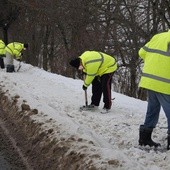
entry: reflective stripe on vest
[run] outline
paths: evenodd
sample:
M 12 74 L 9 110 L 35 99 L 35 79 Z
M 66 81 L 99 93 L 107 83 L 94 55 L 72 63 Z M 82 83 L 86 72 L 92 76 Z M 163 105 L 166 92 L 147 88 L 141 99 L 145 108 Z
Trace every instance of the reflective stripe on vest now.
M 22 50 L 22 45 L 19 43 L 13 42 L 14 50 L 18 51 L 19 54 L 20 52 L 21 51 L 17 49 L 16 50 L 15 45 L 20 45 Z
M 12 55 L 14 55 L 12 49 L 7 46 L 6 46 L 11 52 Z
M 148 52 L 160 54 L 165 56 L 170 57 L 170 52 L 168 51 L 166 52 L 161 50 L 148 48 L 149 47 L 144 46 L 143 49 Z
M 163 78 L 161 77 L 150 74 L 146 73 L 142 73 L 142 76 L 145 77 L 149 78 L 163 82 L 168 83 L 170 83 L 170 79 Z
M 102 53 L 99 52 L 99 53 L 101 57 L 100 59 L 96 59 L 92 60 L 86 62 L 85 65 L 89 64 L 90 63 L 97 62 L 101 61 L 101 63 L 98 70 L 99 70 L 102 65 L 104 61 L 104 57 Z M 86 74 L 89 76 L 96 76 L 97 72 L 94 74 Z

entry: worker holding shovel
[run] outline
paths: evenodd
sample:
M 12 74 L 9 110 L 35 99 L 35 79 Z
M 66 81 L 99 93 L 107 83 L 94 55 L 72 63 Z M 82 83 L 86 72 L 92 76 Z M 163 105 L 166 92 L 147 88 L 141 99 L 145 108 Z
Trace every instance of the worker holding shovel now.
M 15 72 L 14 66 L 14 62 L 13 60 L 14 58 L 18 60 L 19 62 L 20 60 L 19 66 L 19 70 L 21 66 L 22 52 L 22 51 L 28 49 L 28 44 L 25 44 L 17 42 L 11 42 L 13 43 L 9 43 L 6 47 L 5 49 L 6 53 L 6 71 L 9 72 Z M 18 69 L 17 70 L 18 72 Z
M 103 108 L 103 112 L 108 113 L 111 108 L 112 103 L 111 94 L 111 85 L 113 73 L 117 70 L 117 64 L 115 58 L 109 55 L 102 52 L 92 51 L 86 51 L 79 57 L 70 61 L 70 65 L 82 71 L 86 74 L 82 88 L 86 91 L 89 85 L 92 84 L 92 91 L 91 104 L 86 106 L 81 109 L 86 110 L 92 110 L 92 111 L 97 109 L 100 103 L 101 97 L 103 93 L 103 100 L 104 104 Z

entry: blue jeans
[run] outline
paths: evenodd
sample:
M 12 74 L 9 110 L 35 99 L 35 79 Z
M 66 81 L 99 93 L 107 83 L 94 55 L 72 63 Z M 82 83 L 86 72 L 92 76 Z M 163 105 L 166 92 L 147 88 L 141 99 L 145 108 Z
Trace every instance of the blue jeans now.
M 155 128 L 158 122 L 159 118 L 160 110 L 162 105 L 162 107 L 165 113 L 167 119 L 168 127 L 168 132 L 170 135 L 170 95 L 163 94 L 158 92 L 153 92 L 155 91 L 148 90 L 148 103 L 146 115 L 144 125 L 144 127 L 151 128 Z

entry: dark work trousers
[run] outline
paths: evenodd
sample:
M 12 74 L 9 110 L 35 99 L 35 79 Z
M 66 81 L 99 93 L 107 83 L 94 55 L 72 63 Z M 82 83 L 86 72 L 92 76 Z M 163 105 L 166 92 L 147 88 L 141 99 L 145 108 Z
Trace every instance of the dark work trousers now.
M 101 81 L 99 76 L 96 76 L 93 81 L 92 84 L 92 94 L 91 100 L 92 102 L 90 103 L 96 105 L 94 106 L 99 106 L 101 98 L 102 92 L 102 88 Z
M 99 106 L 99 105 L 101 98 L 102 92 L 103 94 L 103 96 L 104 108 L 109 109 L 110 109 L 112 104 L 111 97 L 111 85 L 113 73 L 107 73 L 109 74 L 105 74 L 100 77 L 95 77 L 95 78 L 92 83 L 92 96 L 91 101 L 92 99 L 92 104 L 97 105 L 95 106 Z
M 3 57 L 1 55 L 0 58 L 0 66 L 2 69 L 5 68 L 4 63 Z

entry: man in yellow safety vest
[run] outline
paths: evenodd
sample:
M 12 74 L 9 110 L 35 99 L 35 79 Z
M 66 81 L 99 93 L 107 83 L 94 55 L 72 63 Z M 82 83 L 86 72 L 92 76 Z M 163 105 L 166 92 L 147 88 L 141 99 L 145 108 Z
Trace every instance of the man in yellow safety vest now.
M 13 43 L 9 43 L 6 47 L 5 49 L 6 53 L 6 64 L 7 70 L 5 71 L 10 72 L 15 72 L 13 60 L 14 58 L 20 61 L 21 61 L 22 57 L 22 51 L 27 49 L 28 48 L 28 44 L 25 44 L 17 42 L 11 42 Z
M 141 78 L 139 85 L 139 87 L 147 89 L 148 95 L 148 103 L 146 115 L 145 119 L 144 124 L 140 125 L 139 134 L 139 145 L 143 145 L 145 146 L 147 145 L 156 147 L 160 146 L 160 144 L 153 141 L 151 137 L 153 129 L 154 128 L 155 128 L 158 122 L 161 107 L 161 105 L 163 109 L 167 118 L 168 130 L 168 134 L 167 149 L 169 149 L 170 143 L 170 31 L 165 32 L 159 33 L 152 37 L 150 41 L 143 46 L 139 51 L 139 56 L 143 59 L 144 63 L 143 70 Z
M 102 52 L 94 51 L 85 51 L 81 56 L 77 58 L 70 61 L 70 65 L 78 69 L 79 70 L 83 71 L 86 75 L 83 86 L 82 85 L 83 90 L 86 90 L 91 83 L 92 85 L 92 91 L 91 104 L 87 106 L 86 107 L 87 110 L 94 110 L 98 108 L 101 98 L 102 93 L 103 95 L 103 100 L 104 104 L 103 109 L 103 113 L 108 113 L 111 108 L 112 103 L 111 94 L 111 85 L 113 73 L 117 70 L 117 63 L 114 57 L 111 56 Z

